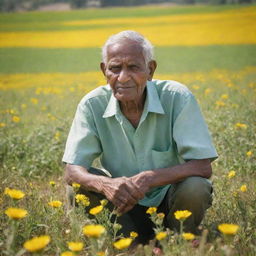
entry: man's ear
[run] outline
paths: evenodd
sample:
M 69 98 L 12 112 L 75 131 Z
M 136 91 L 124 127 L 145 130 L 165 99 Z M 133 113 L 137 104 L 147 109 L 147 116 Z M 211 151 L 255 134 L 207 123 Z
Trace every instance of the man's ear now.
M 101 70 L 105 77 L 106 73 L 105 75 L 106 67 L 106 66 L 104 62 L 101 62 L 100 65 Z
M 155 71 L 157 67 L 157 62 L 155 60 L 151 60 L 148 64 L 149 71 L 148 80 L 149 81 L 151 81 L 153 77 Z

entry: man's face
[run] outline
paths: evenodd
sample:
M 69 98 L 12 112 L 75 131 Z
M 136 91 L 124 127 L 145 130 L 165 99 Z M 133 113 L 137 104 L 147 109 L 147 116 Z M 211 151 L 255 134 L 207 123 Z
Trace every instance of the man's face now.
M 141 46 L 136 43 L 129 40 L 126 40 L 121 43 L 115 44 L 108 47 L 107 52 L 107 59 L 106 63 L 101 63 L 101 68 L 105 76 L 113 91 L 114 96 L 120 101 L 124 103 L 130 101 L 135 101 L 140 102 L 145 88 L 147 80 L 151 80 L 156 66 L 154 60 L 147 64 L 146 65 Z

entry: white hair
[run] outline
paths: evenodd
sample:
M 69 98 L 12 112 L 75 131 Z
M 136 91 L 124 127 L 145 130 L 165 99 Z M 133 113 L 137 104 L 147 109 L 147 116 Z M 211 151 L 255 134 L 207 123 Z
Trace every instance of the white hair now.
M 147 63 L 152 60 L 153 60 L 153 46 L 148 39 L 147 39 L 142 35 L 139 33 L 135 31 L 129 30 L 125 30 L 127 31 L 122 31 L 109 37 L 102 48 L 102 60 L 105 64 L 107 60 L 107 50 L 109 46 L 122 42 L 123 40 L 127 40 L 133 41 L 137 43 L 142 47 L 142 50 L 145 61 Z

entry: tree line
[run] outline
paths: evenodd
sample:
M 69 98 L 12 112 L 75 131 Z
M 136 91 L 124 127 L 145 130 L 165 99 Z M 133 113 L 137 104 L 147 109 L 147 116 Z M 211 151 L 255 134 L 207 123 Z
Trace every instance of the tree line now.
M 164 3 L 187 4 L 232 4 L 251 3 L 255 3 L 256 0 L 0 0 L 0 11 L 4 12 L 8 12 L 15 11 L 20 9 L 27 10 L 34 10 L 41 6 L 49 4 L 60 3 L 68 3 L 73 8 L 84 8 L 93 6 L 96 7 L 100 7 L 123 6 L 133 6 L 151 4 Z

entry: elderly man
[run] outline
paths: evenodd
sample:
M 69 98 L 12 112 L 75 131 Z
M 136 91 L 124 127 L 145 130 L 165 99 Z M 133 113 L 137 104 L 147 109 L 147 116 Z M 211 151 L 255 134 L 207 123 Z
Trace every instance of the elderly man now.
M 86 95 L 80 102 L 69 134 L 63 159 L 66 164 L 66 181 L 70 184 L 74 182 L 81 184 L 82 191 L 94 202 L 103 198 L 107 198 L 121 215 L 119 221 L 123 227 L 122 231 L 126 236 L 131 231 L 137 231 L 139 235 L 138 242 L 147 243 L 154 236 L 152 223 L 146 213 L 147 208 L 151 206 L 158 207 L 158 211 L 165 213 L 164 225 L 173 230 L 178 230 L 179 224 L 173 215 L 176 210 L 188 210 L 193 213 L 185 222 L 185 230 L 197 234 L 197 228 L 201 221 L 207 208 L 211 205 L 211 184 L 208 179 L 212 174 L 211 163 L 217 156 L 206 125 L 194 96 L 185 86 L 177 82 L 169 81 L 152 80 L 157 65 L 153 57 L 153 48 L 150 42 L 137 32 L 133 31 L 123 31 L 110 37 L 105 44 L 102 51 L 103 60 L 100 66 L 108 84 L 97 88 Z M 109 175 L 102 171 L 92 167 L 92 162 L 99 156 L 103 168 L 107 170 Z

